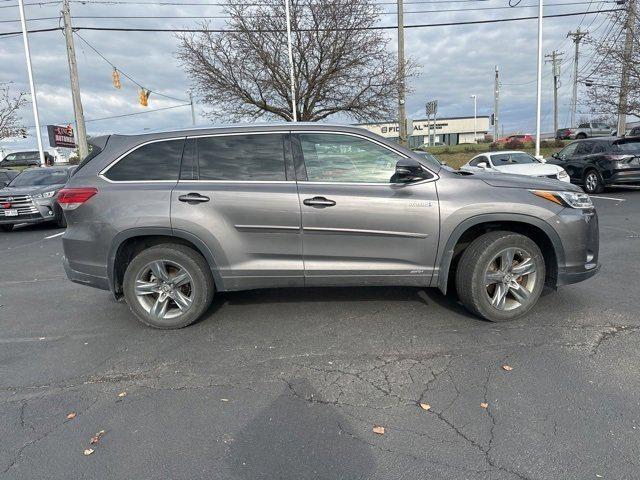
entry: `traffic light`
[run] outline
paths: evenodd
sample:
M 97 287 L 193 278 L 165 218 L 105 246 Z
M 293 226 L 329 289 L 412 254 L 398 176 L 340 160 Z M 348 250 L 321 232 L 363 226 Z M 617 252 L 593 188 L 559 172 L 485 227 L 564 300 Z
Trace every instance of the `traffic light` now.
M 112 74 L 113 84 L 113 85 L 116 89 L 120 89 L 121 87 L 120 75 L 117 69 L 115 67 Z
M 150 91 L 142 87 L 139 93 L 139 103 L 143 106 L 148 106 L 148 99 L 150 95 Z

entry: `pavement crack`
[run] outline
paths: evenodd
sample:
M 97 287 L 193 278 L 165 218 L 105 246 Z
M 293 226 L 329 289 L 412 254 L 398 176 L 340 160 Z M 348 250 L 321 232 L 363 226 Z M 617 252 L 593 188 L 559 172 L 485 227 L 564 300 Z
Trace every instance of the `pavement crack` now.
M 598 335 L 595 340 L 591 345 L 590 356 L 594 356 L 598 354 L 599 350 L 605 342 L 612 339 L 616 336 L 621 333 L 632 333 L 640 330 L 640 326 L 618 325 L 614 325 L 608 327 L 604 330 L 598 333 Z

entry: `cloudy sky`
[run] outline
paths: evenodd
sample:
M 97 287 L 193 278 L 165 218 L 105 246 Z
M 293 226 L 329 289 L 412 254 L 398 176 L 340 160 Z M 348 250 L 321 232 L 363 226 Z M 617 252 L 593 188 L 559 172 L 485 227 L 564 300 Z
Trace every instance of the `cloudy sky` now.
M 470 95 L 477 94 L 479 115 L 490 115 L 493 109 L 493 81 L 495 64 L 501 69 L 501 120 L 505 133 L 535 131 L 535 86 L 537 21 L 528 21 L 406 29 L 406 53 L 422 66 L 411 84 L 412 92 L 407 100 L 409 118 L 423 118 L 425 100 L 439 99 L 439 116 L 461 116 L 474 114 Z M 85 30 L 78 32 L 113 64 L 144 86 L 173 98 L 151 95 L 148 109 L 138 105 L 138 86 L 122 77 L 122 90 L 113 89 L 111 78 L 112 67 L 79 39 L 75 39 L 83 104 L 89 134 L 130 133 L 187 127 L 191 125 L 191 110 L 182 100 L 188 98 L 189 81 L 175 58 L 177 40 L 171 33 L 149 32 L 102 32 Z M 122 0 L 116 5 L 101 0 L 71 1 L 74 26 L 111 26 L 179 28 L 197 27 L 198 17 L 222 15 L 221 7 L 214 4 L 215 0 Z M 64 124 L 74 121 L 64 40 L 61 31 L 30 34 L 33 67 L 42 124 Z M 405 0 L 405 24 L 429 24 L 530 16 L 537 15 L 537 0 L 522 0 L 517 8 L 508 8 L 508 0 Z M 598 36 L 606 33 L 609 23 L 605 14 L 544 19 L 544 52 L 549 53 L 555 49 L 565 52 L 561 76 L 559 124 L 568 125 L 573 52 L 573 44 L 565 35 L 579 26 Z M 22 36 L 0 36 L 0 82 L 12 82 L 13 91 L 29 91 Z M 59 23 L 60 3 L 49 0 L 25 0 L 29 29 L 56 27 Z M 545 14 L 594 11 L 616 7 L 614 2 L 579 0 L 546 0 Z M 542 131 L 551 131 L 553 123 L 551 65 L 544 65 Z M 17 0 L 0 0 L 0 32 L 19 31 Z M 395 21 L 393 1 L 372 0 L 382 5 L 381 25 L 391 25 Z M 3 142 L 2 148 L 10 150 L 35 146 L 34 128 L 29 138 Z M 212 123 L 201 115 L 207 106 L 197 104 L 197 125 L 202 126 Z M 34 122 L 30 106 L 20 111 L 25 124 L 32 126 Z M 213 19 L 210 26 L 224 28 L 224 19 Z M 120 118 L 103 118 L 138 112 L 146 112 Z M 168 18 L 94 18 L 135 16 Z M 589 49 L 585 47 L 584 63 L 589 61 Z M 391 47 L 396 46 L 394 33 L 386 32 L 393 40 Z M 202 2 L 209 5 L 186 5 Z M 163 1 L 174 5 L 159 5 Z

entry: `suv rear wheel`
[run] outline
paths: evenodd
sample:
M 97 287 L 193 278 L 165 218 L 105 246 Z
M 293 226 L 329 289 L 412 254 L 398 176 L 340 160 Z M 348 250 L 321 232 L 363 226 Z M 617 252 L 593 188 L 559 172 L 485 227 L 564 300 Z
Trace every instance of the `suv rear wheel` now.
M 471 243 L 463 253 L 456 272 L 456 286 L 459 298 L 468 310 L 488 320 L 496 322 L 512 320 L 524 315 L 535 305 L 544 287 L 545 265 L 541 251 L 535 242 L 523 235 L 506 231 L 497 231 L 484 234 Z
M 137 318 L 147 325 L 161 329 L 173 329 L 185 327 L 198 319 L 208 308 L 213 298 L 215 287 L 208 264 L 200 254 L 186 246 L 174 244 L 162 244 L 143 250 L 128 265 L 124 276 L 123 287 L 124 295 L 128 305 Z

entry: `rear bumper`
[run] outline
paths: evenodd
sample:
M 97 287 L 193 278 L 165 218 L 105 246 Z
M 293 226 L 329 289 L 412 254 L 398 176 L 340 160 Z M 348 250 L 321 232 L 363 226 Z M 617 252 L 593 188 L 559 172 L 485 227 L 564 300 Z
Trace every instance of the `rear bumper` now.
M 640 169 L 628 171 L 619 170 L 613 173 L 610 177 L 605 180 L 606 184 L 610 185 L 617 184 L 640 184 Z
M 107 278 L 98 276 L 75 270 L 70 266 L 68 259 L 64 256 L 63 260 L 63 264 L 65 272 L 69 280 L 76 283 L 104 290 L 110 290 L 109 282 Z

